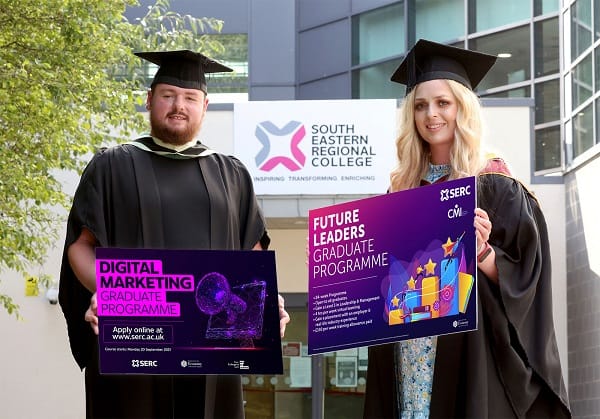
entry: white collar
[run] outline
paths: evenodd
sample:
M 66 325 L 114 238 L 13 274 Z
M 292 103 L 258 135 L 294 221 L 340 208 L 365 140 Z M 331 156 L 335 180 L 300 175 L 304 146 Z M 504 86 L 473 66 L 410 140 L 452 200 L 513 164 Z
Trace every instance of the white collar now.
M 153 141 L 158 145 L 165 148 L 178 152 L 180 152 L 189 148 L 196 144 L 197 140 L 195 139 L 192 140 L 184 144 L 180 145 L 175 145 L 162 141 L 156 137 L 152 136 Z

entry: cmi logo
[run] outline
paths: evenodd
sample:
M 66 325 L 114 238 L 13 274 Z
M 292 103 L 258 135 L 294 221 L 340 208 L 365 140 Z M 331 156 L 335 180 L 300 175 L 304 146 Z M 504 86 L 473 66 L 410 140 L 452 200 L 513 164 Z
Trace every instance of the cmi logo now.
M 458 205 L 456 203 L 453 208 L 451 208 L 447 211 L 447 215 L 449 219 L 460 218 L 458 217 L 466 216 L 469 212 Z
M 258 153 L 254 159 L 259 170 L 269 172 L 279 165 L 282 165 L 290 171 L 296 171 L 302 168 L 306 162 L 306 157 L 298 146 L 305 136 L 306 132 L 304 125 L 298 121 L 290 121 L 282 128 L 278 127 L 270 121 L 263 121 L 256 126 L 255 135 L 262 145 L 262 149 Z M 284 150 L 281 152 L 274 150 Z

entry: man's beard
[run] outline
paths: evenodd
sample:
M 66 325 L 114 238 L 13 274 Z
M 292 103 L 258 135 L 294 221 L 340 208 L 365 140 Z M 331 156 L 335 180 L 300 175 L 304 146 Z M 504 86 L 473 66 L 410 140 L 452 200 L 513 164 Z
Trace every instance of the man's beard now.
M 164 142 L 175 145 L 182 145 L 189 142 L 194 139 L 200 128 L 200 124 L 193 125 L 188 123 L 186 130 L 174 130 L 169 127 L 150 112 L 150 122 L 152 135 Z

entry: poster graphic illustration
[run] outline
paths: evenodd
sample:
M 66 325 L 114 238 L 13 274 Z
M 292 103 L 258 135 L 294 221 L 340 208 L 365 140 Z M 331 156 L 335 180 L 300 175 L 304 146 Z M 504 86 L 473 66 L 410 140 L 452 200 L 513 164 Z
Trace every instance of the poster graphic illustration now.
M 309 354 L 313 354 L 386 343 L 419 337 L 469 331 L 477 328 L 476 303 L 476 240 L 473 222 L 476 203 L 476 186 L 474 176 L 394 193 L 352 201 L 309 211 Z
M 274 251 L 239 251 L 96 248 L 97 299 L 98 303 L 100 374 L 281 374 L 283 370 L 279 329 L 278 294 L 276 279 Z

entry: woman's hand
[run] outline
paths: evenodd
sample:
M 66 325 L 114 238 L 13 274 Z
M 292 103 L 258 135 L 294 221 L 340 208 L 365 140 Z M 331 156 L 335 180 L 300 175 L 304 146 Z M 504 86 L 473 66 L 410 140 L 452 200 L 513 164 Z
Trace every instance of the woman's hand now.
M 477 250 L 476 256 L 478 261 L 477 266 L 492 282 L 497 283 L 499 278 L 494 248 L 488 245 L 488 241 L 492 230 L 492 224 L 486 211 L 476 207 L 475 212 L 474 225 L 476 234 Z
M 477 244 L 478 253 L 489 239 L 491 232 L 492 228 L 492 224 L 486 211 L 480 208 L 476 208 L 475 213 L 474 226 L 476 230 L 476 234 Z

